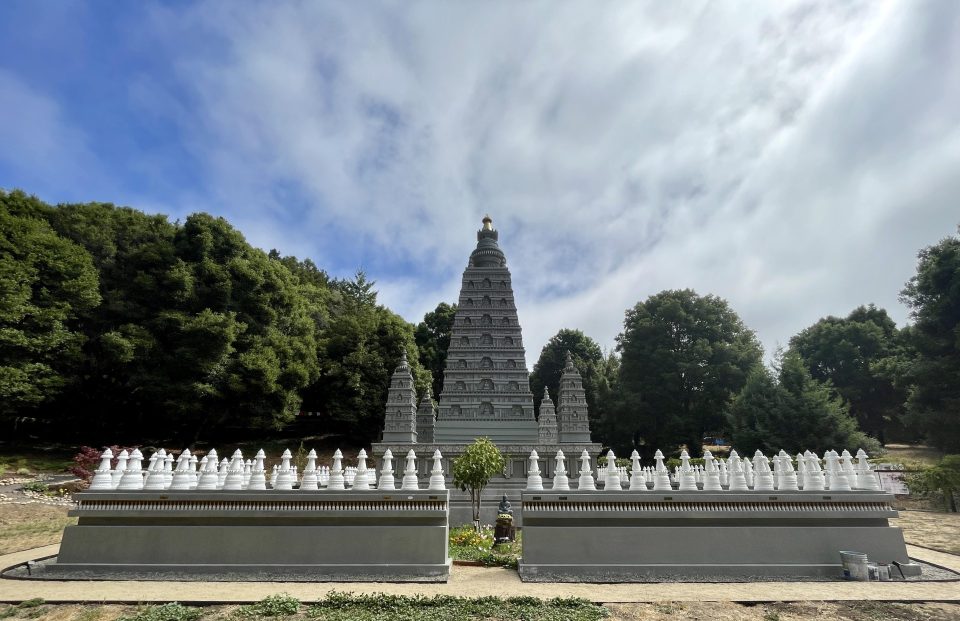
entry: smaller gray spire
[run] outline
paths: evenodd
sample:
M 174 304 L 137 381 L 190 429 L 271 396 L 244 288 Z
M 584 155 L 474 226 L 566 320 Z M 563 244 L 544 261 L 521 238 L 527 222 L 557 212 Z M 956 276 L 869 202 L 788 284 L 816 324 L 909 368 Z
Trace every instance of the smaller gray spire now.
M 538 436 L 540 444 L 554 444 L 558 442 L 558 425 L 555 407 L 550 397 L 548 389 L 544 386 L 544 391 L 543 398 L 540 404 L 538 424 Z
M 428 387 L 423 396 L 418 407 L 416 417 L 417 439 L 418 443 L 430 443 L 434 442 L 434 433 L 436 417 L 436 409 L 432 397 L 430 388 Z

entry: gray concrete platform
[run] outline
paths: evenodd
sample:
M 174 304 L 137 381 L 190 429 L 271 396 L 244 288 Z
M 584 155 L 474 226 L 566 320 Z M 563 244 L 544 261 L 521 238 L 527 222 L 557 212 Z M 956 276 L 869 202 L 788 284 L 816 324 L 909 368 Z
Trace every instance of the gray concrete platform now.
M 450 571 L 448 547 L 449 491 L 270 491 L 203 492 L 199 491 L 83 492 L 75 496 L 79 506 L 69 514 L 78 517 L 78 525 L 66 527 L 57 560 L 40 567 L 43 577 L 56 578 L 170 580 L 246 580 L 413 581 L 446 581 Z
M 837 576 L 840 570 L 840 549 L 867 553 L 872 562 L 900 563 L 907 575 L 919 574 L 919 567 L 909 561 L 901 529 L 889 525 L 888 519 L 898 515 L 891 505 L 892 495 L 879 492 L 704 492 L 700 491 L 636 492 L 525 492 L 523 496 L 524 530 L 520 577 L 525 581 L 550 582 L 622 582 L 661 580 L 692 576 L 705 580 L 735 576 L 747 578 Z
M 321 600 L 331 592 L 378 593 L 413 596 L 454 595 L 466 597 L 498 596 L 577 597 L 600 603 L 723 601 L 746 602 L 819 601 L 927 601 L 960 602 L 960 581 L 917 582 L 812 582 L 680 583 L 562 584 L 521 582 L 517 572 L 511 569 L 454 566 L 447 583 L 325 583 L 134 581 L 36 581 L 0 579 L 0 602 L 15 603 L 39 597 L 50 603 L 90 602 L 95 603 L 153 603 L 173 601 L 196 604 L 211 603 L 251 603 L 282 591 L 307 603 Z M 960 556 L 909 546 L 908 551 L 912 558 L 960 571 Z M 58 544 L 0 556 L 0 567 L 7 567 L 58 553 Z

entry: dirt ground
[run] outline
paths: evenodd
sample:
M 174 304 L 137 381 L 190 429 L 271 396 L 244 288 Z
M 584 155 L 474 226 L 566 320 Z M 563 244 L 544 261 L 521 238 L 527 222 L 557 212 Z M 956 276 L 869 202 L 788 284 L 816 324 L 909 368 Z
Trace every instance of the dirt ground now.
M 849 621 L 897 620 L 954 621 L 960 617 L 960 605 L 931 603 L 915 604 L 882 603 L 870 602 L 810 602 L 763 604 L 752 605 L 727 602 L 684 603 L 673 602 L 649 604 L 605 604 L 610 611 L 610 619 L 629 621 L 665 620 L 744 621 L 807 621 L 811 619 L 833 619 Z
M 67 508 L 62 506 L 52 506 L 37 504 L 0 504 L 0 554 L 5 554 L 60 542 L 65 525 L 76 523 L 76 519 L 67 517 Z
M 650 604 L 606 604 L 611 620 L 634 621 L 674 620 L 733 621 L 806 621 L 810 619 L 833 619 L 847 621 L 952 621 L 960 618 L 960 605 L 936 603 L 910 604 L 867 602 L 833 602 L 829 603 L 811 602 L 760 604 L 755 605 L 726 602 L 686 603 L 669 602 Z M 52 605 L 37 603 L 37 605 L 21 608 L 0 604 L 0 619 L 62 621 L 114 621 L 123 616 L 133 616 L 139 609 L 135 606 L 109 605 Z M 209 606 L 203 608 L 202 621 L 216 621 L 236 618 L 237 606 Z M 303 605 L 300 614 L 283 619 L 309 619 Z
M 899 519 L 891 520 L 891 524 L 903 528 L 905 542 L 944 552 L 960 555 L 960 514 L 953 514 L 919 511 L 901 511 Z

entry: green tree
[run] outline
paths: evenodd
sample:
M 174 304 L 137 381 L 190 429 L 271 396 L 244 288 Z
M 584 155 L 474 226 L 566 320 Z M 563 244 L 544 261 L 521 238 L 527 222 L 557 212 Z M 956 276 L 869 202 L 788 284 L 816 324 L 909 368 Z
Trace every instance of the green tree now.
M 891 429 L 897 432 L 901 427 L 906 392 L 897 382 L 899 371 L 907 355 L 899 332 L 885 310 L 870 305 L 858 307 L 845 318 L 826 317 L 790 339 L 790 349 L 797 352 L 803 360 L 815 380 L 830 383 L 838 395 L 845 400 L 864 431 L 884 441 L 886 430 Z
M 595 398 L 597 414 L 595 420 L 591 422 L 591 430 L 593 439 L 617 450 L 631 449 L 635 446 L 632 441 L 632 431 L 620 429 L 618 425 L 623 413 L 624 401 L 620 381 L 621 359 L 615 352 L 609 352 L 604 359 L 601 376 L 597 385 Z
M 37 408 L 50 402 L 66 386 L 75 380 L 85 336 L 80 328 L 80 318 L 100 303 L 97 274 L 90 255 L 80 246 L 58 235 L 44 219 L 47 207 L 35 198 L 18 191 L 7 194 L 0 189 L 0 418 L 9 419 L 26 416 L 43 416 Z
M 711 295 L 701 296 L 689 289 L 660 292 L 627 311 L 623 331 L 617 338 L 621 361 L 620 386 L 623 401 L 615 427 L 632 443 L 648 455 L 658 448 L 668 451 L 681 444 L 686 444 L 692 456 L 700 455 L 704 431 L 719 429 L 731 400 L 743 387 L 749 374 L 761 361 L 762 350 L 753 332 L 747 328 L 725 300 Z M 617 444 L 620 452 L 631 448 Z
M 939 463 L 907 477 L 908 486 L 913 492 L 925 494 L 937 494 L 942 495 L 946 510 L 952 512 L 958 512 L 958 502 L 957 498 L 960 493 L 960 455 L 945 455 Z
M 556 403 L 558 399 L 559 381 L 565 366 L 566 352 L 570 352 L 574 364 L 582 376 L 592 430 L 595 434 L 603 417 L 598 404 L 598 395 L 606 379 L 604 372 L 606 362 L 600 346 L 592 339 L 579 330 L 569 329 L 561 329 L 544 346 L 530 376 L 530 384 L 534 397 L 535 407 L 539 408 L 545 386 L 549 389 L 552 400 Z
M 727 420 L 733 447 L 748 456 L 758 449 L 769 455 L 785 449 L 790 455 L 807 449 L 821 454 L 828 449 L 856 451 L 859 447 L 873 453 L 879 449 L 878 443 L 859 430 L 844 401 L 834 393 L 827 384 L 813 379 L 804 362 L 796 352 L 788 352 L 782 357 L 776 378 L 770 369 L 760 366 L 753 368 L 744 387 L 734 400 L 728 412 Z
M 480 528 L 480 515 L 482 492 L 492 478 L 503 471 L 505 463 L 504 458 L 495 444 L 485 437 L 478 437 L 475 442 L 467 447 L 461 455 L 454 460 L 453 467 L 453 483 L 463 491 L 469 491 L 473 513 L 474 528 L 479 532 Z
M 185 441 L 220 432 L 225 425 L 240 428 L 276 428 L 291 420 L 299 408 L 299 391 L 315 379 L 318 369 L 314 331 L 306 302 L 288 268 L 248 244 L 224 219 L 195 213 L 180 226 L 169 223 L 165 218 L 107 204 L 92 203 L 83 205 L 60 205 L 48 214 L 53 227 L 89 250 L 99 271 L 103 305 L 85 319 L 88 338 L 82 381 L 64 400 L 75 413 L 98 412 L 87 424 L 91 432 L 129 435 L 138 439 L 174 437 Z
M 402 350 L 406 350 L 418 393 L 422 395 L 431 382 L 431 375 L 419 363 L 412 325 L 391 311 L 376 304 L 374 284 L 359 271 L 354 281 L 334 281 L 329 312 L 329 325 L 319 338 L 317 354 L 321 368 L 319 378 L 303 391 L 304 409 L 320 413 L 320 421 L 328 432 L 339 433 L 356 442 L 374 441 L 382 429 L 390 377 L 399 362 Z
M 444 369 L 457 306 L 441 302 L 434 311 L 426 313 L 423 320 L 417 326 L 415 330 L 415 340 L 418 348 L 420 364 L 432 373 L 432 393 L 436 399 L 442 391 Z
M 908 332 L 916 353 L 907 375 L 910 386 L 906 422 L 922 432 L 930 443 L 945 451 L 960 452 L 960 237 L 954 235 L 920 251 L 916 275 L 909 281 L 901 294 L 901 300 L 910 307 L 914 324 Z

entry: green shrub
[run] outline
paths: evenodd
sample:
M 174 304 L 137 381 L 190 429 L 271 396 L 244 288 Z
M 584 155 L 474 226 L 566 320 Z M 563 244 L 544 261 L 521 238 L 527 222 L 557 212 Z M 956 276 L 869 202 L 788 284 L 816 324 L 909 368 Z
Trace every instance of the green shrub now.
M 401 596 L 380 594 L 360 595 L 349 593 L 329 593 L 325 599 L 309 608 L 308 617 L 330 621 L 405 621 L 409 619 L 423 619 L 433 621 L 456 621 L 473 618 L 495 621 L 521 619 L 528 621 L 594 621 L 608 617 L 608 611 L 601 606 L 582 599 L 558 598 L 546 600 L 530 597 L 501 598 L 497 597 L 466 598 L 444 595 L 429 597 L 421 596 Z
M 300 601 L 292 596 L 284 593 L 266 597 L 258 603 L 242 607 L 237 611 L 239 616 L 258 617 L 275 617 L 293 615 L 299 613 Z
M 116 621 L 194 621 L 200 618 L 202 614 L 202 610 L 198 608 L 185 606 L 179 603 L 172 602 L 163 604 L 147 606 L 139 609 L 135 615 L 121 617 Z
M 676 468 L 680 466 L 682 462 L 679 458 L 675 458 L 671 457 L 665 461 L 665 466 L 672 471 Z M 703 458 L 690 458 L 689 462 L 691 466 L 702 466 L 706 464 Z
M 451 527 L 449 538 L 451 557 L 456 560 L 478 561 L 485 566 L 492 567 L 497 566 L 517 569 L 521 550 L 520 541 L 507 544 L 503 544 L 492 550 L 493 540 L 493 529 L 488 526 L 482 526 L 479 533 L 470 526 Z
M 947 511 L 956 512 L 958 508 L 958 496 L 960 496 L 960 455 L 945 455 L 938 464 L 925 468 L 918 472 L 909 474 L 904 477 L 908 486 L 912 492 L 922 495 L 940 497 L 943 501 Z
M 23 485 L 21 490 L 39 493 L 47 493 L 49 490 L 48 486 L 46 483 L 39 481 L 33 481 Z

